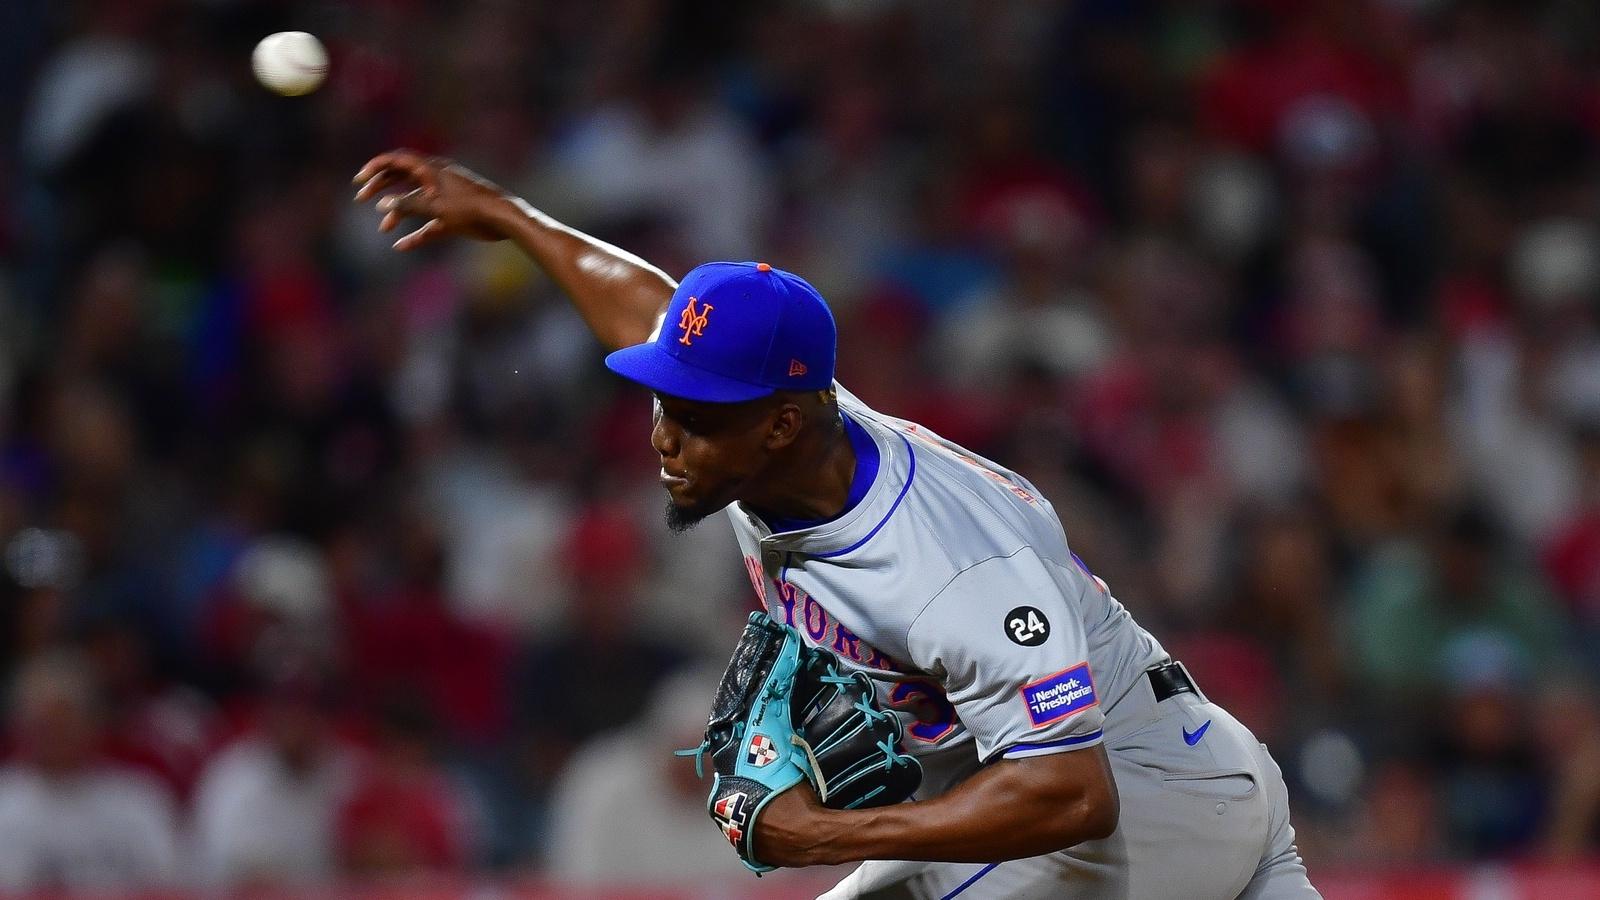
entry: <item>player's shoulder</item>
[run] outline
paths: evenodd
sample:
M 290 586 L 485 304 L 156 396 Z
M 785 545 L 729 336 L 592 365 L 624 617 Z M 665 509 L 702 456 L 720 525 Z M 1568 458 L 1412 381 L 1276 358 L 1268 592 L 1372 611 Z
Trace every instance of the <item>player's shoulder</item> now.
M 1009 555 L 1034 543 L 1064 544 L 1053 511 L 1032 485 L 1016 474 L 915 422 L 880 413 L 841 388 L 838 395 L 841 409 L 887 439 L 896 441 L 908 450 L 906 514 L 901 525 L 935 533 L 948 551 L 948 561 L 959 569 L 982 559 Z
M 847 389 L 836 380 L 832 384 L 839 407 L 846 412 L 875 416 L 879 415 L 862 400 Z

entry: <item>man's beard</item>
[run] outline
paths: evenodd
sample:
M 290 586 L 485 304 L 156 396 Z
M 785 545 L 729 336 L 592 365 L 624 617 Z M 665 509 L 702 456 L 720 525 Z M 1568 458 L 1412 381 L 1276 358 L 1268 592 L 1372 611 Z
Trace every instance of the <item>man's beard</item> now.
M 665 514 L 666 525 L 672 534 L 682 534 L 691 529 L 717 510 L 708 508 L 703 505 L 698 505 L 687 507 L 679 507 L 669 496 L 666 503 Z

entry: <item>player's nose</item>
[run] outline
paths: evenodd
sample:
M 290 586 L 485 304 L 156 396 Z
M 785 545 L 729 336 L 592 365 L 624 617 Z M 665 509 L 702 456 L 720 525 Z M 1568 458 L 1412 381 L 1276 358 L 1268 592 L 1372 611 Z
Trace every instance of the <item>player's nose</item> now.
M 650 437 L 652 446 L 664 460 L 672 458 L 677 455 L 679 447 L 678 437 L 666 421 L 664 416 L 657 416 L 654 421 Z

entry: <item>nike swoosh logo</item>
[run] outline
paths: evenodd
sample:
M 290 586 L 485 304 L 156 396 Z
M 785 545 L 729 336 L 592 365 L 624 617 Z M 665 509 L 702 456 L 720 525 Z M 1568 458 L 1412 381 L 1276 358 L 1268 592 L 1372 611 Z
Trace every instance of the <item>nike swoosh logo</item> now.
M 1211 720 L 1208 720 L 1192 733 L 1186 729 L 1183 729 L 1183 736 L 1186 743 L 1191 746 L 1196 745 L 1204 736 L 1211 724 Z

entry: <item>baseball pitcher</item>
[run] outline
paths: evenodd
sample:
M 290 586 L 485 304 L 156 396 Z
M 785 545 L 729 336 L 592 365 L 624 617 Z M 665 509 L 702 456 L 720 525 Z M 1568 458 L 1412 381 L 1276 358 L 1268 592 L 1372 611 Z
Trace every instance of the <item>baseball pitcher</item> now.
M 752 623 L 719 693 L 704 747 L 716 770 L 709 812 L 754 869 L 863 862 L 824 898 L 1131 898 L 1317 898 L 1295 846 L 1284 781 L 1263 744 L 1203 691 L 1072 552 L 1051 505 L 1028 480 L 919 426 L 871 409 L 834 382 L 836 327 L 824 299 L 805 280 L 764 263 L 712 262 L 692 270 L 680 284 L 641 259 L 566 227 L 457 165 L 400 151 L 374 157 L 356 176 L 358 201 L 378 197 L 385 232 L 412 216 L 425 224 L 395 242 L 404 251 L 454 235 L 515 242 L 557 282 L 610 353 L 607 367 L 654 392 L 651 442 L 659 456 L 670 525 L 679 530 L 722 510 L 730 517 L 765 620 Z M 843 764 L 854 786 L 841 793 L 841 766 L 824 759 L 841 731 L 871 735 L 859 760 Z M 815 732 L 824 698 L 840 697 L 827 735 Z M 858 774 L 873 766 L 897 787 L 884 793 Z M 803 689 L 795 681 L 804 670 L 821 673 Z

